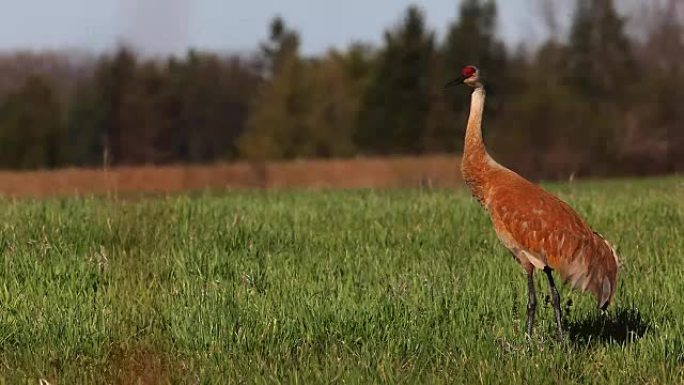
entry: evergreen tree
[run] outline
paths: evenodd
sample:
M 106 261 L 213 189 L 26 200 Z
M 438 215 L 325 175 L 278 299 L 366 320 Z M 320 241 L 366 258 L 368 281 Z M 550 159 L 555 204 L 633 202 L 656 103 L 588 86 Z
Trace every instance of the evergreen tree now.
M 616 11 L 612 0 L 577 0 L 575 12 L 571 28 L 568 55 L 568 70 L 569 80 L 582 96 L 594 99 L 613 100 L 625 100 L 627 88 L 634 76 L 635 62 L 632 54 L 629 40 L 624 31 L 624 22 Z
M 380 53 L 373 77 L 362 102 L 359 126 L 356 139 L 361 148 L 367 153 L 410 153 L 421 152 L 420 143 L 425 132 L 430 100 L 430 71 L 434 55 L 434 35 L 426 28 L 424 15 L 419 8 L 413 6 L 408 8 L 401 24 L 393 30 L 385 32 L 385 46 Z
M 230 159 L 236 157 L 236 139 L 243 132 L 247 115 L 248 104 L 256 86 L 255 76 L 243 68 L 238 60 L 223 61 L 215 55 L 198 53 L 191 50 L 183 62 L 171 61 L 167 67 L 167 83 L 161 99 L 165 122 L 164 131 L 173 134 L 160 136 L 159 143 L 166 154 L 165 158 L 175 159 L 191 163 L 213 161 L 219 159 Z
M 105 57 L 96 67 L 93 87 L 96 93 L 95 97 L 100 107 L 99 121 L 93 121 L 92 131 L 102 130 L 104 139 L 105 161 L 110 164 L 119 164 L 127 162 L 123 157 L 122 137 L 123 127 L 122 115 L 125 99 L 134 83 L 138 64 L 134 52 L 122 46 L 112 58 Z
M 278 68 L 285 65 L 284 61 L 290 60 L 288 59 L 297 54 L 300 43 L 300 39 L 298 33 L 288 28 L 282 17 L 278 16 L 271 21 L 269 32 L 269 39 L 261 44 L 261 52 L 266 64 L 268 75 L 273 75 Z
M 74 166 L 101 166 L 104 161 L 103 157 L 105 152 L 106 134 L 103 127 L 104 123 L 104 107 L 93 84 L 91 79 L 79 83 L 67 112 L 67 123 L 65 139 L 60 145 L 63 149 L 65 165 Z
M 684 171 L 684 111 L 681 107 L 681 102 L 684 98 L 684 24 L 682 19 L 684 15 L 684 4 L 677 0 L 668 0 L 651 4 L 643 11 L 651 16 L 647 24 L 643 43 L 639 48 L 640 70 L 636 81 L 640 86 L 638 94 L 643 96 L 639 102 L 640 122 L 639 126 L 631 125 L 623 137 L 622 161 L 631 164 L 630 171 L 641 173 L 651 173 L 655 170 L 671 173 Z
M 163 124 L 165 119 L 160 104 L 166 81 L 166 77 L 163 68 L 156 62 L 149 61 L 138 64 L 130 85 L 123 96 L 119 113 L 119 127 L 118 140 L 120 145 L 119 154 L 119 163 L 132 164 L 154 164 L 159 163 L 162 157 L 158 150 L 158 139 L 168 133 L 164 132 Z
M 310 107 L 306 125 L 309 130 L 310 152 L 317 156 L 331 157 L 351 156 L 356 150 L 353 140 L 362 93 L 369 77 L 369 50 L 361 46 L 352 47 L 346 54 L 333 51 L 322 59 L 311 64 Z
M 62 116 L 61 109 L 53 89 L 43 78 L 31 75 L 19 89 L 8 94 L 0 106 L 0 160 L 0 166 L 8 168 L 32 169 L 39 168 L 51 168 L 60 164 L 61 160 L 59 145 L 62 141 Z
M 592 112 L 588 114 L 588 120 L 575 134 L 584 136 L 584 147 L 587 161 L 592 164 L 597 173 L 606 173 L 616 161 L 619 146 L 616 141 L 622 128 L 626 123 L 625 119 L 631 108 L 631 92 L 634 83 L 632 80 L 636 70 L 629 40 L 625 33 L 623 20 L 617 13 L 612 0 L 577 0 L 571 31 L 567 56 L 569 85 L 576 90 L 584 103 L 589 104 Z
M 263 55 L 270 73 L 257 92 L 248 122 L 247 131 L 239 138 L 239 146 L 241 154 L 253 160 L 272 158 L 290 158 L 303 155 L 313 155 L 307 148 L 308 130 L 306 122 L 311 95 L 309 91 L 308 67 L 299 57 L 299 39 L 297 33 L 287 28 L 282 19 L 277 18 L 271 23 L 270 39 L 262 45 Z

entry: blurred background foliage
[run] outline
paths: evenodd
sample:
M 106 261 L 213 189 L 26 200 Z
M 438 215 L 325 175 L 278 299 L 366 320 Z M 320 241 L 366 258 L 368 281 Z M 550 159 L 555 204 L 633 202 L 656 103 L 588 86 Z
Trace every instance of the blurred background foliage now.
M 612 0 L 576 0 L 568 33 L 561 33 L 550 2 L 539 2 L 549 32 L 547 40 L 508 48 L 497 34 L 497 8 L 494 0 L 465 0 L 455 5 L 454 18 L 443 40 L 436 37 L 419 7 L 409 7 L 396 23 L 385 32 L 382 46 L 374 47 L 359 43 L 312 58 L 300 54 L 300 35 L 278 16 L 265 28 L 264 41 L 252 55 L 236 55 L 191 51 L 184 57 L 146 58 L 126 47 L 100 57 L 64 52 L 3 54 L 0 59 L 0 168 L 27 169 L 84 166 L 186 163 L 203 163 L 243 159 L 255 162 L 277 159 L 442 153 L 457 153 L 461 150 L 469 100 L 469 89 L 443 91 L 443 84 L 457 75 L 461 66 L 472 63 L 481 67 L 488 86 L 485 134 L 493 156 L 517 171 L 538 178 L 566 178 L 571 175 L 589 176 L 672 173 L 684 170 L 684 71 L 684 7 L 676 0 L 656 1 L 634 7 L 632 15 L 619 15 Z M 627 17 L 637 18 L 634 28 L 626 28 Z

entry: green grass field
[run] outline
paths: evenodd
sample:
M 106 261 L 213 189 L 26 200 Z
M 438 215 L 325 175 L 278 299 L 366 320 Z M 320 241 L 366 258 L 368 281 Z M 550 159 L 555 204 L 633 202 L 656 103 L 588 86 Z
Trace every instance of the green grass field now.
M 518 384 L 575 383 L 645 384 L 684 383 L 684 178 L 600 181 L 548 186 L 585 216 L 592 226 L 617 246 L 623 260 L 616 297 L 605 318 L 596 310 L 593 297 L 561 288 L 567 340 L 558 344 L 554 338 L 553 308 L 543 300 L 548 290 L 543 274 L 536 274 L 540 301 L 534 338 L 524 338 L 526 283 L 522 270 L 498 242 L 487 216 L 464 191 L 420 191 L 252 192 L 140 198 L 135 200 L 71 199 L 0 201 L 0 379 L 6 384 L 36 384 L 41 377 L 53 384 L 157 383 L 246 384 L 273 383 L 411 383 Z

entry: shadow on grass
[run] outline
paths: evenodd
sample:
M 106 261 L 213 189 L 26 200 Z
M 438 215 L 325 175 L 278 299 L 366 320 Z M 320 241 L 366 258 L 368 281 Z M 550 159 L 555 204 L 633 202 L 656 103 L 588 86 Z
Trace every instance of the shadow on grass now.
M 594 313 L 586 318 L 568 322 L 565 328 L 570 341 L 577 344 L 588 344 L 596 342 L 603 343 L 615 343 L 623 345 L 634 342 L 644 336 L 651 328 L 651 322 L 643 317 L 637 308 L 619 308 L 614 312 L 610 312 L 606 314 L 600 313 Z

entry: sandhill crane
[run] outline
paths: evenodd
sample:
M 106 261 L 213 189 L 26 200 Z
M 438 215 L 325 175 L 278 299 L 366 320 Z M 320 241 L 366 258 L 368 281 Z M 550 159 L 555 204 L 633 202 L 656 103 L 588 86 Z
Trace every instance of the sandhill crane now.
M 558 339 L 562 341 L 560 298 L 552 276 L 552 270 L 558 271 L 565 282 L 577 289 L 594 293 L 600 310 L 605 310 L 610 303 L 615 292 L 619 260 L 614 248 L 597 233 L 593 231 L 577 213 L 566 203 L 498 163 L 487 152 L 482 139 L 481 125 L 485 96 L 485 91 L 478 68 L 469 65 L 464 67 L 459 78 L 446 84 L 445 88 L 463 83 L 473 88 L 461 167 L 463 177 L 472 194 L 488 212 L 498 237 L 526 272 L 528 285 L 527 334 L 532 335 L 536 306 L 536 297 L 533 275 L 535 268 L 545 272 L 550 287 L 557 326 Z

